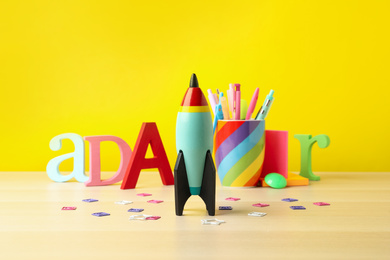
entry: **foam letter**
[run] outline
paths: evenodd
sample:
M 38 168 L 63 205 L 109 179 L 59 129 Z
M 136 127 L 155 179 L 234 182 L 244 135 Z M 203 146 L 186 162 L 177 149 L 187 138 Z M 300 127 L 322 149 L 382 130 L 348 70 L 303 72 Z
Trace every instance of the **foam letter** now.
M 122 139 L 118 137 L 114 136 L 88 136 L 83 139 L 90 142 L 90 176 L 89 180 L 85 182 L 85 186 L 100 186 L 113 184 L 122 180 L 124 176 L 126 168 L 131 156 L 132 151 L 129 145 Z M 120 165 L 118 170 L 114 176 L 109 179 L 105 180 L 101 180 L 101 172 L 100 149 L 100 141 L 112 141 L 116 143 L 120 149 L 121 159 Z
M 137 140 L 128 166 L 120 189 L 132 189 L 136 186 L 140 172 L 143 169 L 158 168 L 162 181 L 164 185 L 174 185 L 174 179 L 164 147 L 158 131 L 156 123 L 143 123 Z M 145 158 L 145 157 L 149 143 L 155 157 L 151 158 Z
M 329 146 L 330 142 L 330 140 L 328 136 L 323 134 L 322 135 L 318 135 L 312 138 L 312 136 L 310 135 L 305 135 L 297 134 L 293 136 L 298 139 L 300 141 L 301 147 L 301 166 L 300 175 L 309 179 L 310 180 L 316 180 L 316 181 L 320 180 L 320 177 L 313 174 L 311 164 L 311 151 L 312 147 L 315 142 L 318 142 L 318 146 L 321 148 L 325 148 Z
M 49 178 L 56 182 L 65 182 L 75 177 L 78 182 L 84 182 L 88 180 L 88 176 L 86 176 L 84 170 L 85 170 L 84 151 L 85 150 L 83 138 L 79 135 L 72 133 L 67 133 L 56 136 L 50 141 L 49 145 L 51 150 L 56 151 L 61 149 L 62 145 L 62 139 L 69 139 L 73 142 L 75 147 L 75 152 L 66 154 L 56 157 L 49 161 L 46 168 Z M 68 175 L 61 175 L 59 170 L 59 166 L 61 162 L 72 157 L 74 158 L 74 165 L 72 173 Z

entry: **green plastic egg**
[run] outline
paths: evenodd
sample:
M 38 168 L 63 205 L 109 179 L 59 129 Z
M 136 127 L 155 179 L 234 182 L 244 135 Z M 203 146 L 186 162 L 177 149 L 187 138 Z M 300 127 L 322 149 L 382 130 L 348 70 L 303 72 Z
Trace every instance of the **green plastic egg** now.
M 265 179 L 264 179 L 267 184 L 271 187 L 276 189 L 280 189 L 286 187 L 287 183 L 287 182 L 286 178 L 282 175 L 278 173 L 270 173 L 266 175 Z

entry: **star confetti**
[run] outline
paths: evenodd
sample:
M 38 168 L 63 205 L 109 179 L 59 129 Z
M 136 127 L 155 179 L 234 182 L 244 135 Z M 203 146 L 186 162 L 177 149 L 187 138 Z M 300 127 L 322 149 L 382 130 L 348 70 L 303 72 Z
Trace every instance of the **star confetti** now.
M 154 217 L 151 215 L 139 214 L 141 215 L 134 215 L 130 216 L 130 218 L 128 219 L 133 220 L 145 220 L 150 217 Z
M 93 199 L 86 199 L 82 200 L 82 201 L 90 203 L 92 202 L 96 202 L 99 200 Z
M 324 202 L 316 202 L 312 204 L 315 204 L 313 205 L 322 206 L 328 206 L 331 204 Z
M 206 225 L 220 225 L 222 223 L 226 223 L 225 221 L 216 219 L 204 219 L 200 221 L 203 223 L 201 224 Z
M 296 210 L 304 210 L 307 209 L 303 206 L 290 206 L 291 209 Z
M 259 207 L 266 207 L 270 205 L 268 204 L 256 203 L 258 204 L 252 204 L 252 206 Z
M 122 200 L 123 201 L 118 201 L 114 203 L 116 204 L 125 205 L 133 203 L 134 202 L 130 201 Z
M 100 217 L 104 216 L 108 216 L 111 214 L 104 212 L 98 212 L 91 214 L 94 216 Z
M 140 193 L 136 195 L 138 196 L 142 196 L 143 197 L 148 196 L 152 196 L 152 194 L 146 193 Z
M 232 207 L 230 206 L 219 206 L 219 210 L 232 210 Z
M 161 203 L 164 201 L 162 200 L 150 200 L 146 202 L 151 203 L 157 203 L 155 204 Z
M 250 216 L 258 217 L 262 217 L 268 214 L 265 213 L 259 212 L 258 212 L 251 212 L 247 215 Z
M 127 211 L 130 212 L 140 212 L 144 211 L 144 209 L 138 208 L 131 208 Z
M 75 210 L 78 208 L 76 207 L 63 207 L 62 210 Z
M 160 216 L 150 216 L 152 217 L 147 217 L 144 219 L 149 220 L 157 220 L 161 218 Z
M 224 200 L 233 201 L 237 201 L 241 199 L 239 198 L 229 197 Z
M 298 199 L 290 198 L 286 198 L 282 199 L 282 201 L 289 202 L 293 202 L 298 201 Z

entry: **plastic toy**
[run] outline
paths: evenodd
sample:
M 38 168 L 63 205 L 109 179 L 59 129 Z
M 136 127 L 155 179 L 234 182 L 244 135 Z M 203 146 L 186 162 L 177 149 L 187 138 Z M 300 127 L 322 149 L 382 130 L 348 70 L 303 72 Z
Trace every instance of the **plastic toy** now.
M 177 116 L 176 129 L 176 148 L 178 154 L 174 170 L 175 186 L 175 207 L 176 215 L 181 216 L 183 212 L 184 206 L 189 197 L 193 195 L 199 195 L 205 203 L 209 215 L 215 215 L 215 200 L 216 178 L 214 163 L 211 154 L 213 147 L 213 126 L 210 112 L 207 101 L 199 87 L 198 81 L 196 75 L 192 74 L 190 85 L 184 97 L 179 111 Z
M 320 176 L 313 175 L 312 168 L 311 151 L 312 147 L 315 142 L 318 142 L 318 146 L 321 148 L 325 148 L 329 146 L 330 142 L 330 140 L 328 136 L 324 134 L 313 137 L 313 139 L 311 135 L 305 135 L 297 134 L 293 136 L 300 141 L 301 147 L 301 166 L 300 175 L 309 179 L 309 180 L 313 180 L 317 181 L 320 180 Z
M 309 179 L 308 179 L 297 174 L 296 174 L 289 172 L 286 180 L 287 182 L 287 186 L 304 186 L 309 185 Z M 265 187 L 269 186 L 265 181 L 264 179 L 261 179 L 259 183 L 259 186 Z
M 97 186 L 108 185 L 116 183 L 122 181 L 126 170 L 127 164 L 129 162 L 132 152 L 130 147 L 124 140 L 120 138 L 115 136 L 90 136 L 84 137 L 84 140 L 89 141 L 90 145 L 90 177 L 84 184 L 87 186 Z M 110 141 L 114 142 L 119 146 L 121 157 L 120 165 L 118 170 L 112 178 L 105 180 L 101 180 L 101 173 L 100 150 L 100 142 L 104 141 Z
M 68 181 L 74 177 L 78 182 L 83 182 L 87 181 L 89 177 L 85 175 L 85 169 L 84 150 L 85 150 L 83 138 L 80 135 L 72 133 L 64 133 L 66 134 L 61 134 L 52 138 L 49 144 L 51 150 L 56 151 L 61 149 L 63 139 L 70 139 L 73 143 L 75 147 L 75 151 L 71 153 L 61 155 L 50 160 L 47 165 L 46 170 L 49 178 L 56 182 L 64 182 Z M 61 175 L 59 168 L 60 162 L 73 157 L 74 165 L 73 171 L 67 175 Z
M 276 189 L 280 189 L 286 187 L 287 183 L 287 180 L 281 174 L 275 173 L 271 173 L 267 175 L 264 180 L 269 186 Z
M 276 172 L 280 174 L 286 178 L 288 177 L 288 131 L 265 130 L 265 145 L 266 149 L 264 159 L 263 169 L 260 178 L 264 178 L 267 174 Z
M 128 166 L 120 189 L 132 189 L 136 186 L 141 170 L 144 169 L 156 168 L 159 170 L 160 176 L 164 185 L 174 185 L 174 179 L 164 147 L 158 131 L 156 123 L 143 123 L 137 140 Z M 155 157 L 151 158 L 145 158 L 149 143 Z

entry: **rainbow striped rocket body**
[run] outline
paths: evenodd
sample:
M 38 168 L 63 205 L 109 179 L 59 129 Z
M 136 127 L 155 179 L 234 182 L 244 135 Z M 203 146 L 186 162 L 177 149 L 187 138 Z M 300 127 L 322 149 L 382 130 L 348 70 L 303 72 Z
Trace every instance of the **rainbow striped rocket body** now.
M 207 150 L 208 151 L 212 152 L 213 146 L 213 130 L 211 114 L 208 105 L 207 101 L 199 87 L 189 87 L 184 97 L 179 111 L 177 116 L 176 129 L 176 146 L 177 152 L 182 151 L 184 155 L 187 174 L 191 195 L 199 195 L 201 187 L 205 162 Z

